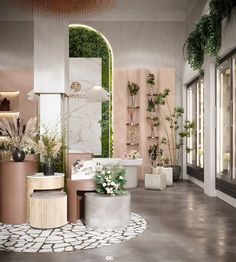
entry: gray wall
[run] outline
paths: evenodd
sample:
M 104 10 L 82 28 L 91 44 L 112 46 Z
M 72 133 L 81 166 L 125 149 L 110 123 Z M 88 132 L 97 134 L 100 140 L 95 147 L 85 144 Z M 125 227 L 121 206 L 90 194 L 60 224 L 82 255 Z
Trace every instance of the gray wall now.
M 34 46 L 34 23 L 31 21 L 25 22 L 27 21 L 19 21 L 15 22 L 11 21 L 0 21 L 0 69 L 33 68 L 34 60 L 33 54 Z
M 156 21 L 152 22 L 140 21 L 132 22 L 128 21 L 124 22 L 113 21 L 105 22 L 86 22 L 82 23 L 94 28 L 103 34 L 107 39 L 111 45 L 114 56 L 114 64 L 115 68 L 149 68 L 168 67 L 175 68 L 176 72 L 176 103 L 181 104 L 182 89 L 183 59 L 182 47 L 185 39 L 185 22 L 168 22 Z

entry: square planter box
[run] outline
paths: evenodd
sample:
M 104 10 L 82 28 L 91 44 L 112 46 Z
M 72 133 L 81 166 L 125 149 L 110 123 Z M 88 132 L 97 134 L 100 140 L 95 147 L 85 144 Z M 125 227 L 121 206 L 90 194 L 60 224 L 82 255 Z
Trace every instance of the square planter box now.
M 173 186 L 173 171 L 172 167 L 166 167 L 159 166 L 155 167 L 152 167 L 152 173 L 155 174 L 165 174 L 166 176 L 166 185 L 169 186 Z
M 122 229 L 128 226 L 130 222 L 131 213 L 130 210 L 130 194 L 128 191 L 127 194 L 118 196 L 112 196 L 96 193 L 85 193 L 85 225 L 90 228 L 110 230 L 115 229 Z
M 145 174 L 145 187 L 146 189 L 150 189 L 165 190 L 166 188 L 166 175 L 164 174 Z

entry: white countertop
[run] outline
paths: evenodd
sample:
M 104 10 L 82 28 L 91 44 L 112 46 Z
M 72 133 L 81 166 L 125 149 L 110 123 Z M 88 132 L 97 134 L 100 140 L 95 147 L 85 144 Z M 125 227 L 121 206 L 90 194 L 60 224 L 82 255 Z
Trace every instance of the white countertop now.
M 41 178 L 50 178 L 59 177 L 63 177 L 66 175 L 63 173 L 55 173 L 54 175 L 46 176 L 45 177 L 44 173 L 34 173 L 34 175 L 30 175 L 26 177 L 31 178 L 36 178 L 34 179 Z
M 143 163 L 143 159 L 130 159 L 114 158 L 93 158 L 92 160 L 101 164 L 102 165 L 114 165 L 119 164 L 125 166 L 141 166 Z

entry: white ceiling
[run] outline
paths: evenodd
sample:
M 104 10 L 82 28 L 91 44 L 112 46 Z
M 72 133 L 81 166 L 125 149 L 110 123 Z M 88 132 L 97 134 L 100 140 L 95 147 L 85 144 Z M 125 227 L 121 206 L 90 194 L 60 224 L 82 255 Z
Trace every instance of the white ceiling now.
M 188 15 L 196 4 L 197 0 L 117 0 L 113 8 L 113 9 L 102 15 L 95 17 L 87 19 L 90 20 L 102 20 L 109 21 L 107 20 L 118 21 L 185 21 Z M 12 7 L 9 2 L 9 0 L 0 0 L 0 20 L 32 20 L 32 17 L 16 8 Z

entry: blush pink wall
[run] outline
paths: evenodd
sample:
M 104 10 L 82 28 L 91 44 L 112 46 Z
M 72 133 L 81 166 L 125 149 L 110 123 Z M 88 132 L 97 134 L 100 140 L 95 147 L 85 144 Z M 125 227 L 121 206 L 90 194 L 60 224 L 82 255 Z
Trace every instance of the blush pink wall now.
M 36 116 L 36 102 L 34 101 L 29 101 L 27 98 L 27 93 L 31 90 L 33 89 L 33 80 L 34 74 L 32 69 L 9 69 L 5 70 L 0 70 L 0 91 L 20 91 L 18 103 L 18 111 L 20 112 L 20 116 L 24 121 L 25 122 L 32 117 Z
M 161 68 L 159 69 L 116 69 L 114 73 L 113 110 L 113 129 L 114 133 L 113 138 L 114 140 L 113 157 L 120 157 L 122 153 L 127 152 L 131 149 L 135 149 L 139 151 L 144 161 L 139 173 L 139 179 L 143 179 L 145 173 L 151 172 L 151 166 L 148 154 L 148 149 L 151 144 L 157 143 L 157 140 L 147 138 L 151 133 L 147 118 L 149 114 L 147 111 L 147 93 L 151 93 L 146 83 L 147 76 L 149 72 L 153 73 L 155 75 L 156 83 L 154 88 L 155 92 L 159 92 L 167 88 L 171 90 L 169 100 L 171 109 L 175 106 L 175 70 L 171 68 Z M 140 106 L 140 108 L 136 110 L 135 117 L 135 122 L 139 123 L 138 129 L 139 135 L 139 145 L 136 147 L 131 147 L 126 145 L 127 141 L 127 127 L 126 123 L 131 121 L 130 119 L 127 108 L 131 104 L 127 86 L 129 80 L 136 83 L 141 87 L 136 98 L 136 106 Z M 156 129 L 154 133 L 158 136 L 161 136 L 160 130 Z M 166 152 L 165 156 L 168 157 L 167 151 L 162 147 Z M 164 109 L 162 113 L 165 113 Z

